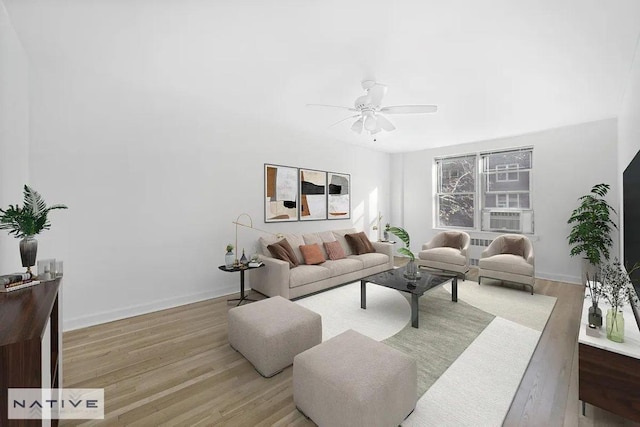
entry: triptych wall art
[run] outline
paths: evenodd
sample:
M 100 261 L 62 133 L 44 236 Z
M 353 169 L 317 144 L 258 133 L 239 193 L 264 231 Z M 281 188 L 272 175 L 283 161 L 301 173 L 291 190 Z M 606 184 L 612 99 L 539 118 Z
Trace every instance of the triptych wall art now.
M 335 219 L 350 219 L 350 174 L 338 173 L 269 164 L 264 164 L 265 196 L 265 222 L 304 221 Z

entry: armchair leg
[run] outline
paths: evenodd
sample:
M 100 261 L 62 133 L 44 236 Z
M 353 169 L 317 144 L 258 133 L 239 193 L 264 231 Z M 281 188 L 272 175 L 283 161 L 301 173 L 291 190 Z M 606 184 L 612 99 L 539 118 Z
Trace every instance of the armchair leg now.
M 481 285 L 481 276 L 478 276 L 478 284 Z

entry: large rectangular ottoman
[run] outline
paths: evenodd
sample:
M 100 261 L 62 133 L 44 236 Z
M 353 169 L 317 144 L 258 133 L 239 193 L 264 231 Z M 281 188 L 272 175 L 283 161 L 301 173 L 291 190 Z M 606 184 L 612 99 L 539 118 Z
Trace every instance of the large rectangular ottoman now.
M 296 407 L 318 425 L 334 427 L 343 426 L 397 426 L 414 410 L 417 400 L 417 367 L 415 359 L 399 351 L 352 330 L 349 330 L 294 357 L 293 376 L 293 396 Z
M 266 377 L 271 377 L 293 363 L 294 356 L 322 342 L 322 329 L 321 316 L 282 297 L 276 296 L 264 300 L 230 309 L 228 313 L 228 337 L 230 345 L 251 362 L 259 373 Z

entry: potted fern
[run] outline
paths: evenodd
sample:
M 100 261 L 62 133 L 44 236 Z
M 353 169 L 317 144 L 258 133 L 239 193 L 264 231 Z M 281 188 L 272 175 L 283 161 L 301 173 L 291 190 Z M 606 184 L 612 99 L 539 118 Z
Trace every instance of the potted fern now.
M 24 198 L 24 203 L 23 207 L 17 205 L 11 205 L 6 209 L 0 209 L 0 230 L 9 230 L 9 235 L 14 235 L 14 237 L 21 239 L 19 244 L 22 263 L 23 267 L 27 267 L 27 272 L 31 273 L 31 266 L 35 265 L 37 250 L 37 241 L 34 236 L 51 227 L 48 217 L 49 211 L 57 209 L 67 209 L 67 206 L 60 204 L 53 205 L 48 207 L 40 194 L 29 186 L 25 185 L 23 190 Z
M 572 213 L 568 221 L 573 226 L 567 240 L 572 246 L 570 256 L 582 255 L 591 267 L 590 269 L 593 275 L 601 263 L 609 259 L 610 249 L 613 243 L 611 236 L 612 230 L 618 227 L 610 217 L 617 212 L 606 202 L 605 197 L 610 188 L 608 184 L 601 183 L 593 186 L 590 193 L 579 198 L 580 204 Z M 583 272 L 583 280 L 585 275 Z

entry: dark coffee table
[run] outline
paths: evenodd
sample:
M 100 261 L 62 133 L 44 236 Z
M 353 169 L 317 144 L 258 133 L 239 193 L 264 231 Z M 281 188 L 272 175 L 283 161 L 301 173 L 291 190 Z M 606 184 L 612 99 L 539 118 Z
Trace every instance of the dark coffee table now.
M 452 301 L 457 303 L 457 275 L 453 273 L 439 272 L 429 272 L 422 270 L 420 272 L 421 277 L 415 280 L 409 280 L 404 276 L 405 268 L 403 268 L 392 269 L 373 275 L 361 279 L 361 308 L 366 310 L 366 284 L 370 283 L 394 289 L 411 294 L 411 312 L 412 326 L 418 329 L 419 325 L 418 321 L 419 307 L 418 302 L 420 297 L 427 292 L 440 286 L 452 280 Z

